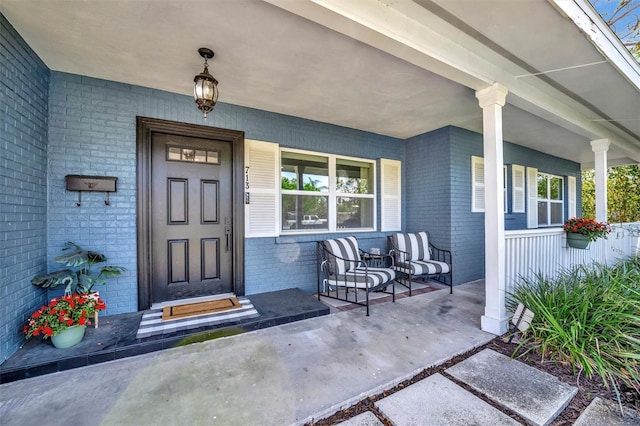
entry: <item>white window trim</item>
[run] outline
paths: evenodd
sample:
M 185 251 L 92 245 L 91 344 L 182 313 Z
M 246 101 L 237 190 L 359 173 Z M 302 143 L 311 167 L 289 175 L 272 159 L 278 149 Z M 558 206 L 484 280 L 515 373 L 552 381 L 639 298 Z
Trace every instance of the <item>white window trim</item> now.
M 564 218 L 565 196 L 564 191 L 565 181 L 564 177 L 547 173 L 542 172 L 538 172 L 536 178 L 536 195 L 537 193 L 537 176 L 544 176 L 547 181 L 547 196 L 549 193 L 549 183 L 551 178 L 559 179 L 562 183 L 561 200 L 555 200 L 547 198 L 537 198 L 538 203 L 542 201 L 547 203 L 547 216 L 549 222 L 551 217 L 550 204 L 562 204 L 562 217 L 559 223 L 554 223 L 538 224 L 539 227 L 554 227 L 561 226 L 564 222 Z M 536 216 L 537 214 L 537 204 L 536 206 Z
M 472 212 L 484 213 L 485 211 L 484 201 L 485 197 L 484 170 L 484 161 L 483 157 L 473 156 L 471 158 L 471 202 Z M 483 173 L 479 176 L 480 171 Z
M 512 167 L 512 213 L 525 213 L 525 189 L 526 185 L 525 178 L 525 167 L 523 166 L 514 164 L 510 167 Z
M 282 194 L 313 196 L 328 196 L 328 229 L 310 229 L 282 230 L 281 217 L 279 216 L 277 222 L 277 226 L 281 235 L 304 235 L 309 234 L 345 232 L 351 233 L 362 232 L 369 232 L 377 230 L 377 196 L 378 192 L 377 183 L 377 169 L 376 160 L 325 153 L 321 152 L 288 148 L 281 148 L 278 160 L 278 165 L 281 165 L 282 152 L 288 152 L 305 154 L 326 157 L 328 160 L 328 172 L 329 190 L 312 193 L 308 191 L 296 190 L 281 190 L 280 175 L 278 179 L 279 212 L 282 207 Z M 336 160 L 339 159 L 357 161 L 371 164 L 373 168 L 373 193 L 369 194 L 346 194 L 337 191 Z M 341 196 L 347 196 L 351 198 L 364 198 L 372 200 L 373 210 L 373 227 L 363 228 L 337 228 L 337 210 L 336 212 L 337 198 Z

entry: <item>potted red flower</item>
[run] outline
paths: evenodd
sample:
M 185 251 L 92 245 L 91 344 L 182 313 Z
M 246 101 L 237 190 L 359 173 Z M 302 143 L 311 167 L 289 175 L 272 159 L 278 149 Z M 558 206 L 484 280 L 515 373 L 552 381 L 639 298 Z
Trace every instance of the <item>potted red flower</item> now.
M 54 346 L 58 348 L 64 348 L 72 346 L 78 343 L 82 340 L 87 325 L 91 324 L 90 320 L 96 312 L 106 309 L 106 305 L 97 294 L 75 293 L 54 298 L 47 305 L 40 308 L 31 315 L 23 329 L 23 333 L 29 338 L 33 336 L 40 336 L 45 339 L 51 338 Z
M 587 218 L 571 218 L 565 222 L 563 228 L 567 235 L 567 242 L 570 247 L 585 249 L 591 241 L 595 241 L 599 238 L 606 238 L 611 231 L 610 226 L 605 222 L 597 222 L 596 220 Z

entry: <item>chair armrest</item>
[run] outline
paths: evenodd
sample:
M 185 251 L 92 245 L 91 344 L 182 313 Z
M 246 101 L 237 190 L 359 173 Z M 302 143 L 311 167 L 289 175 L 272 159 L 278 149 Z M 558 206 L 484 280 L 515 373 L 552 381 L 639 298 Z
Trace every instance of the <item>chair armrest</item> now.
M 389 251 L 389 255 L 391 255 L 394 261 L 394 265 L 396 263 L 403 262 L 401 263 L 411 262 L 409 259 L 408 252 L 401 250 L 397 248 L 393 248 Z
M 451 265 L 452 261 L 452 256 L 450 250 L 441 249 L 435 246 L 429 242 L 429 247 L 431 254 L 433 260 L 440 261 Z

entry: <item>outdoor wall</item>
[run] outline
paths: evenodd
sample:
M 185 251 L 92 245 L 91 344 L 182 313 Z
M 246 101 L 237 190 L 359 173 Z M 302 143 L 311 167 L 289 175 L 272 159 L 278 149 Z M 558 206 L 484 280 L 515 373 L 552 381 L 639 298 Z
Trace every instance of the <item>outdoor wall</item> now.
M 407 201 L 406 206 L 406 221 L 405 232 L 412 232 L 428 231 L 433 244 L 440 248 L 451 249 L 451 207 L 452 185 L 454 177 L 451 172 L 450 153 L 451 148 L 450 139 L 451 127 L 447 126 L 441 129 L 411 138 L 406 141 L 405 179 L 404 183 Z M 455 274 L 454 275 L 454 284 L 461 283 Z M 454 271 L 457 263 L 460 259 L 456 256 L 454 260 Z
M 471 156 L 483 156 L 483 148 L 482 135 L 477 133 L 458 128 L 451 128 L 450 134 L 451 154 L 450 160 L 452 185 L 451 212 L 452 219 L 451 228 L 452 250 L 457 258 L 464 261 L 455 262 L 453 272 L 456 277 L 457 282 L 467 282 L 484 278 L 484 213 L 471 213 Z
M 452 181 L 451 188 L 452 193 L 451 200 L 451 245 L 454 255 L 465 261 L 460 263 L 454 261 L 454 275 L 458 283 L 484 278 L 484 213 L 472 213 L 471 208 L 471 156 L 483 156 L 483 142 L 481 134 L 458 128 L 452 126 L 450 132 Z M 581 181 L 579 164 L 507 142 L 504 142 L 504 161 L 506 165 L 516 164 L 528 167 L 535 167 L 541 172 L 562 176 L 576 176 L 578 214 L 580 214 L 581 199 L 580 195 Z M 507 213 L 505 217 L 505 230 L 527 229 L 526 213 L 517 214 Z M 508 180 L 508 202 L 511 203 L 511 179 L 509 166 Z M 565 203 L 564 217 L 568 215 L 567 203 Z M 565 184 L 565 201 L 567 198 L 567 188 Z
M 287 147 L 366 158 L 404 159 L 403 141 L 392 138 L 274 113 L 220 103 L 205 124 L 191 97 L 135 86 L 57 72 L 51 74 L 49 151 L 48 259 L 58 254 L 65 241 L 72 241 L 107 255 L 110 264 L 127 267 L 129 272 L 98 289 L 108 304 L 107 314 L 137 311 L 136 238 L 136 116 L 142 116 L 244 131 L 246 138 L 275 142 Z M 247 239 L 245 246 L 245 284 L 246 294 L 298 287 L 310 292 L 315 290 L 315 241 L 323 239 L 328 235 Z M 66 192 L 64 176 L 68 174 L 88 174 L 118 176 L 118 192 L 111 195 L 111 206 L 105 206 L 102 193 L 83 193 L 82 207 L 76 207 L 77 193 Z M 358 234 L 364 245 L 379 246 L 384 239 L 381 233 Z M 60 267 L 50 262 L 49 269 Z
M 539 172 L 560 176 L 572 176 L 576 178 L 576 215 L 581 216 L 581 190 L 582 185 L 580 164 L 567 160 L 542 153 L 534 150 L 510 143 L 506 142 L 504 145 L 504 163 L 510 165 L 515 164 L 533 167 L 537 168 Z M 508 173 L 507 188 L 509 204 L 508 209 L 509 213 L 505 214 L 505 229 L 510 230 L 527 229 L 527 217 L 526 213 L 511 213 L 511 206 L 512 182 L 511 169 L 509 166 Z M 568 189 L 565 178 L 564 199 L 568 201 Z M 565 202 L 564 215 L 565 219 L 569 218 L 568 213 L 568 204 Z
M 25 342 L 21 331 L 27 317 L 46 301 L 46 291 L 32 285 L 30 281 L 33 276 L 46 270 L 46 191 L 47 185 L 46 164 L 46 151 L 48 118 L 47 103 L 49 80 L 49 70 L 4 17 L 0 14 L 0 93 L 2 106 L 0 113 L 0 313 L 0 362 L 4 361 Z

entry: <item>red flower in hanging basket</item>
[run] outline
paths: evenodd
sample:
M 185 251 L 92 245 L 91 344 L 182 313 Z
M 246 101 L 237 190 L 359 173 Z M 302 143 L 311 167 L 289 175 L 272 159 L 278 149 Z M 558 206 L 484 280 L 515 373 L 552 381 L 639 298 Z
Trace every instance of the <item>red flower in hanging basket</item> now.
M 598 222 L 593 219 L 583 218 L 572 218 L 566 221 L 563 228 L 565 232 L 570 233 L 582 234 L 588 237 L 589 241 L 594 241 L 602 237 L 606 238 L 611 231 L 611 227 L 605 222 Z

